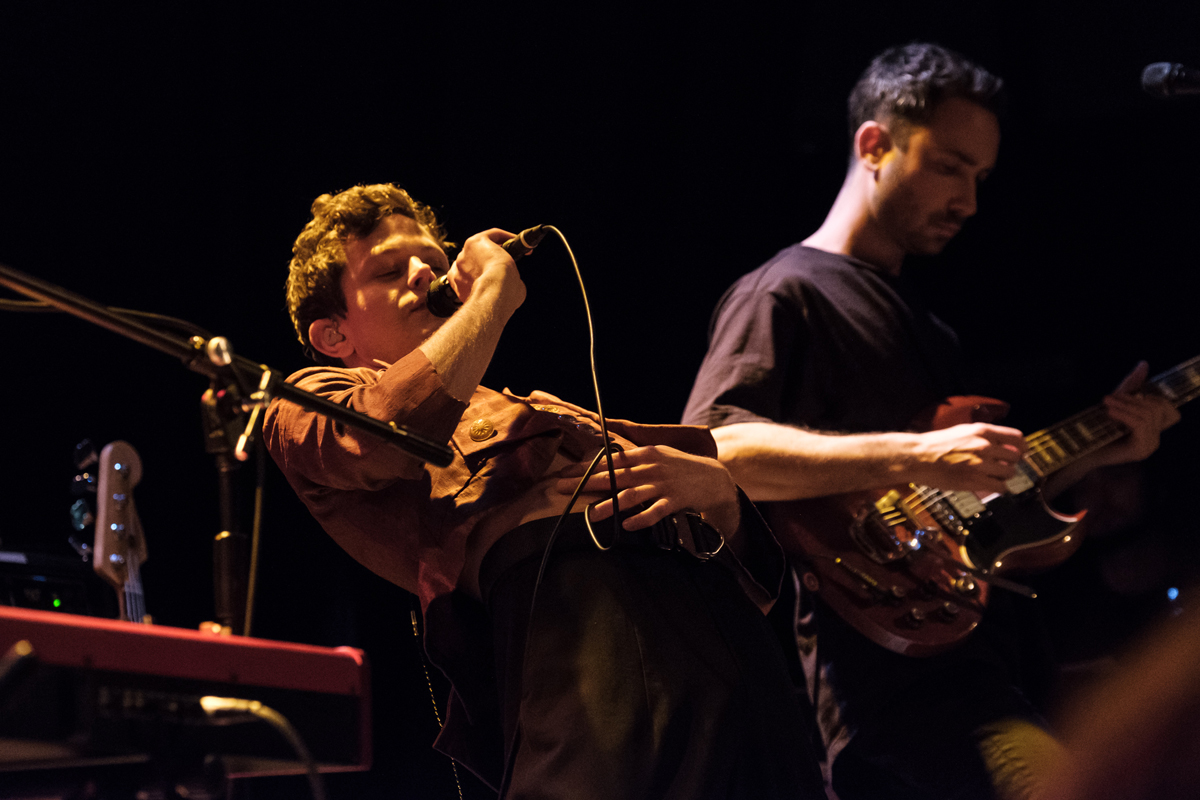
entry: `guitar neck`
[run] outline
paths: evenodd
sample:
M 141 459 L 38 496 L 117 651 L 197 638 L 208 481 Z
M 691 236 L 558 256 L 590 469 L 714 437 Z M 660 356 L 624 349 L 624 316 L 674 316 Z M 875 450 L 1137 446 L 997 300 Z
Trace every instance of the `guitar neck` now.
M 133 622 L 143 623 L 147 615 L 143 590 L 140 575 L 140 564 L 135 557 L 130 560 L 127 578 L 123 587 L 123 595 L 126 619 Z
M 1129 431 L 1124 425 L 1111 419 L 1103 406 L 1099 405 L 1088 409 L 1054 426 L 1031 434 L 1025 438 L 1030 448 L 1023 462 L 1038 475 L 1043 478 L 1125 436 Z M 1142 392 L 1159 394 L 1178 407 L 1200 396 L 1200 355 L 1146 381 Z

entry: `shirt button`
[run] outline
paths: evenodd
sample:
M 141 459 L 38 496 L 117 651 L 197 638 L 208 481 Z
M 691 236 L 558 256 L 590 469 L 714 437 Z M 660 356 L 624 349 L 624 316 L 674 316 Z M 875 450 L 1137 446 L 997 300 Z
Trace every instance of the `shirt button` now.
M 474 441 L 479 442 L 486 440 L 492 436 L 495 430 L 493 424 L 487 419 L 481 418 L 471 423 L 469 431 L 470 438 Z

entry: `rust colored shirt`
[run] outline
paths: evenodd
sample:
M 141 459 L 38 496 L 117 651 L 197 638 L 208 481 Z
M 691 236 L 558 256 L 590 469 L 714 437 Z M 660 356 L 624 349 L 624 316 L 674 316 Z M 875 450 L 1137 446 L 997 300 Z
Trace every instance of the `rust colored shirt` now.
M 521 522 L 558 512 L 568 499 L 547 489 L 562 466 L 591 460 L 600 449 L 601 435 L 594 414 L 538 391 L 524 398 L 479 387 L 467 405 L 449 395 L 424 353 L 416 350 L 385 369 L 320 367 L 301 370 L 287 379 L 293 384 L 378 419 L 395 423 L 435 441 L 449 441 L 456 457 L 446 468 L 429 465 L 376 438 L 289 402 L 277 401 L 270 406 L 264 422 L 265 443 L 291 484 L 322 527 L 355 559 L 384 578 L 420 596 L 423 609 L 435 598 L 460 589 L 475 596 L 478 564 L 490 544 Z M 609 419 L 609 436 L 624 448 L 656 444 L 714 458 L 716 446 L 706 428 L 674 425 L 644 425 Z M 752 550 L 758 563 L 740 569 L 739 580 L 750 589 L 762 587 L 767 598 L 774 598 L 782 572 L 780 551 L 770 534 L 754 520 Z

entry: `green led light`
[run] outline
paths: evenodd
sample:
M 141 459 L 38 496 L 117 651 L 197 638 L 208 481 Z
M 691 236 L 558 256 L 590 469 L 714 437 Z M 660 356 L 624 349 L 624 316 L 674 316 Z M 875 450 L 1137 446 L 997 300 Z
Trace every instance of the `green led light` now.
M 54 608 L 58 608 L 61 606 L 62 602 L 59 598 L 55 598 L 52 603 Z

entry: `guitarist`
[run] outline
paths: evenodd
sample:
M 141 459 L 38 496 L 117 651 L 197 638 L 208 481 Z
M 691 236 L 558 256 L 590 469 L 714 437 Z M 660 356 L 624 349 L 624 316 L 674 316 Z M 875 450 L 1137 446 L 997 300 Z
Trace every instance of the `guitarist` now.
M 912 483 L 948 490 L 1003 492 L 1027 446 L 1020 430 L 977 422 L 924 433 L 905 432 L 920 411 L 962 391 L 956 369 L 958 349 L 954 332 L 932 315 L 901 274 L 906 255 L 939 253 L 976 211 L 976 189 L 994 167 L 999 147 L 1002 81 L 961 56 L 933 44 L 913 44 L 886 50 L 873 61 L 848 97 L 852 150 L 844 184 L 819 230 L 738 280 L 720 300 L 712 318 L 709 349 L 690 396 L 683 420 L 713 427 L 720 459 L 755 501 L 786 501 Z M 826 747 L 825 780 L 841 800 L 861 798 L 939 798 L 1026 797 L 1059 747 L 1015 684 L 1014 651 L 1020 628 L 1005 619 L 1005 600 L 998 591 L 981 625 L 955 650 L 925 659 L 898 655 L 868 640 L 806 591 L 796 607 L 796 640 Z M 1097 466 L 1144 459 L 1157 448 L 1161 431 L 1178 421 L 1178 412 L 1164 399 L 1134 394 L 1148 373 L 1144 362 L 1104 402 L 1110 416 L 1131 430 L 1127 437 L 1056 474 L 1047 489 L 1050 495 Z

